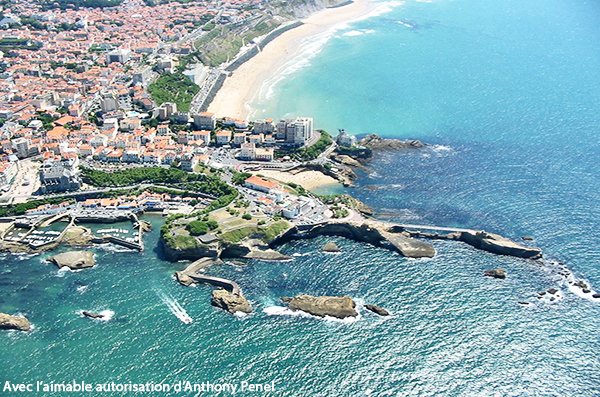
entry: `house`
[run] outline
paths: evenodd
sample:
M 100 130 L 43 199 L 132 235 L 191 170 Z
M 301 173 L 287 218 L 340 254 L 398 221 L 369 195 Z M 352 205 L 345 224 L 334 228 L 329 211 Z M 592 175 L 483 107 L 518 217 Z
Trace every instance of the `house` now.
M 184 154 L 181 159 L 180 165 L 182 170 L 188 171 L 190 172 L 194 171 L 194 170 L 198 164 L 199 161 L 197 157 L 191 154 Z
M 246 133 L 242 132 L 235 132 L 233 136 L 233 144 L 237 146 L 241 146 L 242 144 L 246 142 Z
M 199 114 L 193 115 L 193 122 L 196 128 L 203 130 L 214 130 L 216 127 L 216 118 L 214 114 L 208 112 L 204 112 Z
M 231 131 L 225 130 L 221 130 L 216 133 L 216 141 L 217 145 L 224 145 L 228 144 L 231 140 Z

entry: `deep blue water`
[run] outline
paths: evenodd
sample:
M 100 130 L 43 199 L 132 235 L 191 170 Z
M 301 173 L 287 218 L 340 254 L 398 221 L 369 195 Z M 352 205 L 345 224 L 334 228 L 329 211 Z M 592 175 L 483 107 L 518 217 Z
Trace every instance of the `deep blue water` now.
M 562 260 L 574 274 L 600 291 L 600 173 L 597 163 L 600 152 L 600 3 L 592 1 L 538 0 L 487 2 L 468 0 L 428 2 L 409 1 L 390 12 L 338 30 L 307 68 L 298 70 L 274 87 L 273 96 L 255 104 L 268 116 L 313 115 L 317 126 L 333 131 L 339 127 L 357 133 L 377 132 L 390 137 L 419 138 L 433 145 L 433 149 L 378 154 L 350 192 L 375 208 L 381 217 L 408 222 L 482 228 L 516 238 L 532 234 L 548 260 L 541 262 L 488 255 L 460 243 L 434 242 L 439 255 L 429 260 L 408 260 L 386 250 L 335 238 L 343 253 L 330 256 L 319 251 L 327 239 L 293 242 L 281 248 L 285 253 L 302 255 L 283 263 L 259 262 L 216 268 L 213 273 L 238 280 L 257 312 L 240 320 L 210 306 L 210 287 L 183 288 L 170 275 L 185 265 L 160 261 L 151 248 L 141 254 L 97 251 L 98 267 L 88 271 L 62 274 L 42 260 L 46 257 L 20 258 L 4 255 L 0 261 L 0 312 L 24 312 L 36 326 L 32 334 L 0 333 L 0 381 L 67 381 L 73 378 L 90 382 L 275 381 L 281 396 L 600 396 L 600 304 L 573 294 L 556 272 L 551 260 Z M 364 312 L 357 322 L 343 323 L 264 313 L 279 305 L 278 298 L 299 293 L 349 295 L 361 302 L 381 304 L 394 314 L 386 320 Z M 185 326 L 167 309 L 165 295 L 180 303 L 195 321 Z M 112 321 L 94 322 L 78 317 L 78 309 L 115 311 Z M 553 287 L 560 289 L 564 298 L 554 303 L 537 302 L 535 292 Z M 502 266 L 509 272 L 506 281 L 483 278 L 484 269 Z M 156 226 L 145 243 L 155 247 L 161 219 L 151 218 Z

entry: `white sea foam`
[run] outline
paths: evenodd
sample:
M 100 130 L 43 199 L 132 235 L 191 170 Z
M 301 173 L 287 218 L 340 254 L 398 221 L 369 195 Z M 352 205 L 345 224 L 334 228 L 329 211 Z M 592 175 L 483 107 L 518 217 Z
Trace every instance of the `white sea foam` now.
M 163 293 L 157 293 L 162 302 L 168 307 L 169 311 L 184 323 L 189 324 L 193 322 L 193 319 L 189 315 L 185 309 L 173 298 Z
M 360 36 L 375 33 L 375 30 L 371 29 L 356 29 L 358 30 L 353 30 L 343 33 L 342 36 L 351 37 Z
M 322 51 L 326 43 L 340 31 L 346 29 L 350 29 L 351 25 L 357 22 L 385 14 L 390 12 L 395 8 L 403 4 L 401 1 L 390 1 L 382 3 L 370 12 L 349 21 L 338 24 L 319 34 L 305 38 L 298 47 L 298 51 L 285 63 L 271 74 L 273 77 L 264 81 L 261 87 L 253 98 L 245 106 L 249 111 L 251 117 L 255 116 L 256 110 L 250 105 L 253 103 L 268 101 L 273 97 L 277 85 L 291 75 L 311 65 L 312 59 Z M 372 33 L 372 29 L 364 29 L 362 30 L 355 30 L 361 34 Z M 359 35 L 353 33 L 345 36 Z
M 348 324 L 358 321 L 361 317 L 360 313 L 355 317 L 348 317 L 344 319 L 340 319 L 329 316 L 321 317 L 312 315 L 308 313 L 301 311 L 294 311 L 286 307 L 280 306 L 268 306 L 263 309 L 263 312 L 269 316 L 288 316 L 310 318 L 321 320 L 329 322 L 342 323 Z
M 115 312 L 109 309 L 105 309 L 97 313 L 103 317 L 95 318 L 93 318 L 93 320 L 106 322 L 111 320 L 114 316 Z M 84 313 L 83 315 L 83 310 L 82 310 L 78 312 L 81 317 L 85 317 Z
M 88 290 L 89 286 L 85 285 L 81 285 L 83 286 L 78 286 L 76 290 L 77 290 L 78 293 L 82 294 L 86 292 Z

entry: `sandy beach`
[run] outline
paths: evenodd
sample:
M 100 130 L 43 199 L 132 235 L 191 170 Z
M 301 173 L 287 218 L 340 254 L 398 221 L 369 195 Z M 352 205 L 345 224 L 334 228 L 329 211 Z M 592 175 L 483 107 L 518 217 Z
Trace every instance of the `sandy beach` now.
M 265 177 L 270 178 L 285 183 L 294 183 L 303 187 L 308 190 L 319 188 L 326 186 L 335 186 L 341 184 L 335 179 L 318 171 L 304 171 L 297 173 L 286 172 L 270 170 L 262 170 L 253 174 L 259 174 Z
M 250 110 L 248 105 L 266 80 L 279 73 L 293 54 L 297 53 L 302 44 L 308 38 L 325 33 L 341 24 L 362 18 L 375 10 L 381 4 L 370 0 L 356 0 L 352 3 L 342 7 L 326 9 L 320 11 L 303 20 L 303 25 L 285 32 L 271 42 L 258 54 L 240 66 L 225 82 L 208 109 L 219 117 L 233 117 L 247 120 Z

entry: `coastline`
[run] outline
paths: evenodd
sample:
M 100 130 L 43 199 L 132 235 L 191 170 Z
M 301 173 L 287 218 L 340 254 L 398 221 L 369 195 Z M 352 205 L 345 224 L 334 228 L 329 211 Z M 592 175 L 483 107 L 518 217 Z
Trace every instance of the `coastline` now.
M 239 66 L 225 81 L 208 107 L 208 111 L 213 113 L 219 117 L 232 117 L 240 119 L 248 119 L 251 110 L 249 104 L 260 90 L 268 79 L 280 73 L 286 66 L 291 56 L 304 46 L 307 38 L 323 35 L 335 30 L 337 26 L 367 17 L 383 4 L 370 0 L 356 0 L 351 3 L 333 8 L 326 8 L 302 20 L 302 24 L 283 33 L 269 43 L 256 55 Z

